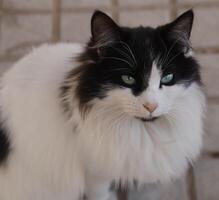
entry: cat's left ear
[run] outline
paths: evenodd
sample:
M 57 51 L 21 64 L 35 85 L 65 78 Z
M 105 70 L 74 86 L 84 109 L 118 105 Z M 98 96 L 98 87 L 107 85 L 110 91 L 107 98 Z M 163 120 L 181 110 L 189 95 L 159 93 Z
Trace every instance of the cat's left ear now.
M 118 25 L 106 14 L 100 11 L 95 11 L 92 17 L 91 22 L 91 28 L 92 40 L 97 46 L 112 42 L 116 42 L 115 41 L 120 39 L 120 29 Z
M 189 10 L 185 12 L 172 22 L 166 25 L 165 26 L 165 32 L 166 32 L 168 37 L 170 37 L 174 39 L 176 39 L 184 43 L 186 43 L 189 41 L 191 33 L 193 23 L 194 15 L 193 10 Z

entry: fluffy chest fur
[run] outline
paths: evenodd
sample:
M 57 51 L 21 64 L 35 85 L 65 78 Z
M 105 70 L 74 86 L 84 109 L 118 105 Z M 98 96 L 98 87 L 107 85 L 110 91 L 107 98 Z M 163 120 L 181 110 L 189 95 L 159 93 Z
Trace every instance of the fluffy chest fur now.
M 123 117 L 117 108 L 106 110 L 103 107 L 104 102 L 98 102 L 94 112 L 92 111 L 81 127 L 82 152 L 84 152 L 86 165 L 93 172 L 107 176 L 119 181 L 120 180 L 125 183 L 129 181 L 137 180 L 142 183 L 148 182 L 167 181 L 182 174 L 187 167 L 189 161 L 193 160 L 199 154 L 202 143 L 202 116 L 204 99 L 198 85 L 194 85 L 186 92 L 189 97 L 178 99 L 178 108 L 172 110 L 172 116 L 164 118 L 158 119 L 152 123 L 139 121 L 130 117 Z

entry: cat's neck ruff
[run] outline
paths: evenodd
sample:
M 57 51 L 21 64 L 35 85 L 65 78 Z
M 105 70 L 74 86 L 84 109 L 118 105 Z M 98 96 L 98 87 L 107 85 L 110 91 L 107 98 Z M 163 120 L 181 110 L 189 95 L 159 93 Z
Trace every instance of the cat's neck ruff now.
M 85 163 L 89 167 L 90 173 L 96 173 L 99 175 L 119 181 L 121 181 L 125 184 L 137 180 L 141 183 L 162 181 L 168 181 L 177 176 L 182 175 L 188 165 L 188 160 L 191 162 L 199 154 L 202 143 L 202 117 L 203 113 L 204 97 L 198 85 L 194 84 L 188 88 L 186 98 L 179 99 L 178 106 L 175 110 L 173 110 L 170 116 L 161 117 L 153 122 L 143 122 L 138 119 L 124 115 L 118 111 L 115 107 L 106 109 L 106 105 L 104 105 L 104 100 L 94 100 L 92 108 L 84 119 L 81 120 L 80 127 L 79 139 L 82 145 L 81 151 L 84 153 Z

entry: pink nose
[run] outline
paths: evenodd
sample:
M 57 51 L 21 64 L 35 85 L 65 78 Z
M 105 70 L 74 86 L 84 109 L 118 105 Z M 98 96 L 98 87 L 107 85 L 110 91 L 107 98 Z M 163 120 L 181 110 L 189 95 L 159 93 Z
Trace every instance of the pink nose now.
M 151 114 L 158 106 L 158 104 L 156 103 L 147 103 L 143 104 L 144 108 L 147 109 Z

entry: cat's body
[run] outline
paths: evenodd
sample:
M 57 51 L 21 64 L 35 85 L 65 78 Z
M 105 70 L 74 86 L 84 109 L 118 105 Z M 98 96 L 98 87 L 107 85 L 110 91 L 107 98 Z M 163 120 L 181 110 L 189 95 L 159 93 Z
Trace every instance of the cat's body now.
M 195 159 L 199 153 L 202 143 L 202 119 L 204 99 L 199 80 L 194 79 L 189 85 L 166 86 L 169 93 L 165 98 L 165 93 L 160 96 L 156 92 L 157 82 L 160 77 L 155 60 L 152 64 L 147 86 L 152 93 L 136 92 L 140 102 L 143 98 L 156 99 L 160 105 L 167 100 L 163 108 L 159 105 L 153 113 L 157 113 L 153 119 L 151 114 L 149 120 L 144 118 L 148 113 L 139 109 L 138 105 L 134 105 L 133 95 L 128 87 L 116 87 L 110 83 L 102 84 L 101 91 L 96 91 L 99 85 L 93 86 L 95 80 L 91 80 L 90 85 L 95 89 L 91 92 L 86 81 L 90 78 L 94 78 L 91 72 L 84 72 L 84 67 L 92 67 L 93 62 L 85 57 L 84 48 L 78 44 L 59 44 L 55 45 L 45 45 L 33 51 L 14 65 L 2 78 L 0 96 L 2 130 L 7 131 L 6 135 L 9 141 L 10 149 L 0 169 L 0 200 L 79 200 L 85 193 L 89 200 L 107 200 L 109 187 L 112 181 L 132 184 L 136 179 L 139 183 L 164 182 L 183 174 L 188 165 L 188 161 Z M 76 58 L 81 53 L 80 62 Z M 126 106 L 121 108 L 120 102 Z M 164 111 L 164 109 L 169 107 L 169 111 Z M 165 112 L 164 117 L 158 117 Z M 133 110 L 130 106 L 136 106 Z M 172 108 L 172 104 L 177 106 Z

